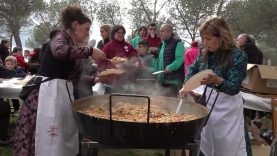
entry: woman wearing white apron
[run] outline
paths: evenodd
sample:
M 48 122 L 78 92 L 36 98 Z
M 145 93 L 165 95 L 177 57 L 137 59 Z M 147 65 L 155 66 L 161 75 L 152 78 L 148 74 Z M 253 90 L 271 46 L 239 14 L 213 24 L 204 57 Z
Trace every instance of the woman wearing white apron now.
M 195 74 L 205 69 L 212 69 L 214 73 L 203 79 L 201 83 L 208 86 L 206 93 L 207 98 L 211 92 L 211 96 L 207 104 L 207 107 L 210 111 L 218 93 L 218 97 L 207 123 L 205 127 L 202 129 L 200 143 L 200 155 L 209 156 L 247 156 L 244 132 L 243 103 L 241 95 L 239 94 L 241 82 L 246 78 L 247 57 L 244 52 L 235 47 L 235 43 L 228 26 L 224 19 L 215 17 L 204 22 L 200 28 L 200 34 L 203 41 L 204 49 L 190 68 L 186 77 L 186 81 Z M 187 93 L 182 88 L 179 93 L 183 96 Z
M 89 35 L 91 21 L 82 11 L 79 6 L 68 6 L 62 11 L 61 18 L 65 30 L 58 31 L 54 38 L 51 40 L 48 48 L 44 54 L 38 73 L 37 79 L 42 79 L 51 78 L 51 79 L 41 84 L 39 89 L 34 89 L 25 101 L 24 101 L 17 124 L 14 143 L 14 156 L 42 156 L 46 155 L 57 156 L 76 156 L 79 150 L 78 137 L 78 133 L 75 121 L 74 121 L 70 105 L 72 100 L 74 100 L 73 93 L 73 88 L 71 80 L 73 80 L 79 75 L 81 70 L 80 63 L 80 59 L 91 56 L 94 60 L 99 61 L 105 59 L 104 53 L 98 49 L 90 47 L 79 47 L 78 44 L 84 42 Z

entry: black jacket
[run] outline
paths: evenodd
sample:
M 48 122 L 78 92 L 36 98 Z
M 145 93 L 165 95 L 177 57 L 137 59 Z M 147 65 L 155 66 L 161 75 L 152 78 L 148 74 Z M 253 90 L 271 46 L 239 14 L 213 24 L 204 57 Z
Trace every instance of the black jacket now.
M 97 48 L 102 49 L 104 46 L 105 45 L 111 40 L 108 39 L 103 40 L 105 41 L 101 40 L 99 41 L 97 45 Z
M 263 60 L 263 54 L 258 48 L 255 44 L 256 43 L 249 42 L 251 43 L 247 43 L 241 48 L 244 50 L 248 57 L 248 63 L 255 64 L 262 64 Z
M 9 55 L 9 49 L 8 49 L 4 47 L 0 47 L 0 56 L 3 63 L 5 62 L 5 58 Z

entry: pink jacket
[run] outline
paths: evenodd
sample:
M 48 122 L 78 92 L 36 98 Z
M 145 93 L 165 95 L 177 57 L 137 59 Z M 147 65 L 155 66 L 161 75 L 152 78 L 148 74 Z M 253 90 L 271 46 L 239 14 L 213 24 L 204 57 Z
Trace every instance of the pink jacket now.
M 193 64 L 199 53 L 199 48 L 195 47 L 193 47 L 185 51 L 184 60 L 184 70 L 186 76 L 187 73 L 187 68 L 191 65 Z

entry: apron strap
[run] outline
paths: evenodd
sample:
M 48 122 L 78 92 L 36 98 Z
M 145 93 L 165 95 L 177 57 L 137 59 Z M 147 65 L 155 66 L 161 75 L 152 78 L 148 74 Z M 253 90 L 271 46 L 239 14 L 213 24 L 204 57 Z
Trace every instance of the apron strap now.
M 72 99 L 70 94 L 68 84 L 67 83 L 71 81 L 66 81 L 65 83 L 68 94 L 70 102 L 72 103 Z
M 207 123 L 210 116 L 212 112 L 218 97 L 220 92 L 218 91 L 217 90 L 217 94 L 214 101 L 210 111 L 205 122 L 204 126 L 206 126 Z M 207 104 L 213 91 L 213 87 L 209 95 L 207 102 Z

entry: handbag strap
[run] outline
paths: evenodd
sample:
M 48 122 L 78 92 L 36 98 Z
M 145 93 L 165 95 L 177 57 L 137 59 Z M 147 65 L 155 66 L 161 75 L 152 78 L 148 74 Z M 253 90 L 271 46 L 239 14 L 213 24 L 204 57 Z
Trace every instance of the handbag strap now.
M 49 77 L 39 82 L 38 84 L 40 84 L 51 80 L 55 78 L 51 78 Z
M 34 80 L 34 83 L 29 85 L 24 85 L 23 87 L 37 86 L 44 82 L 49 81 L 55 78 L 51 78 L 49 77 L 36 83 L 35 84 L 37 76 L 35 76 L 33 82 Z

